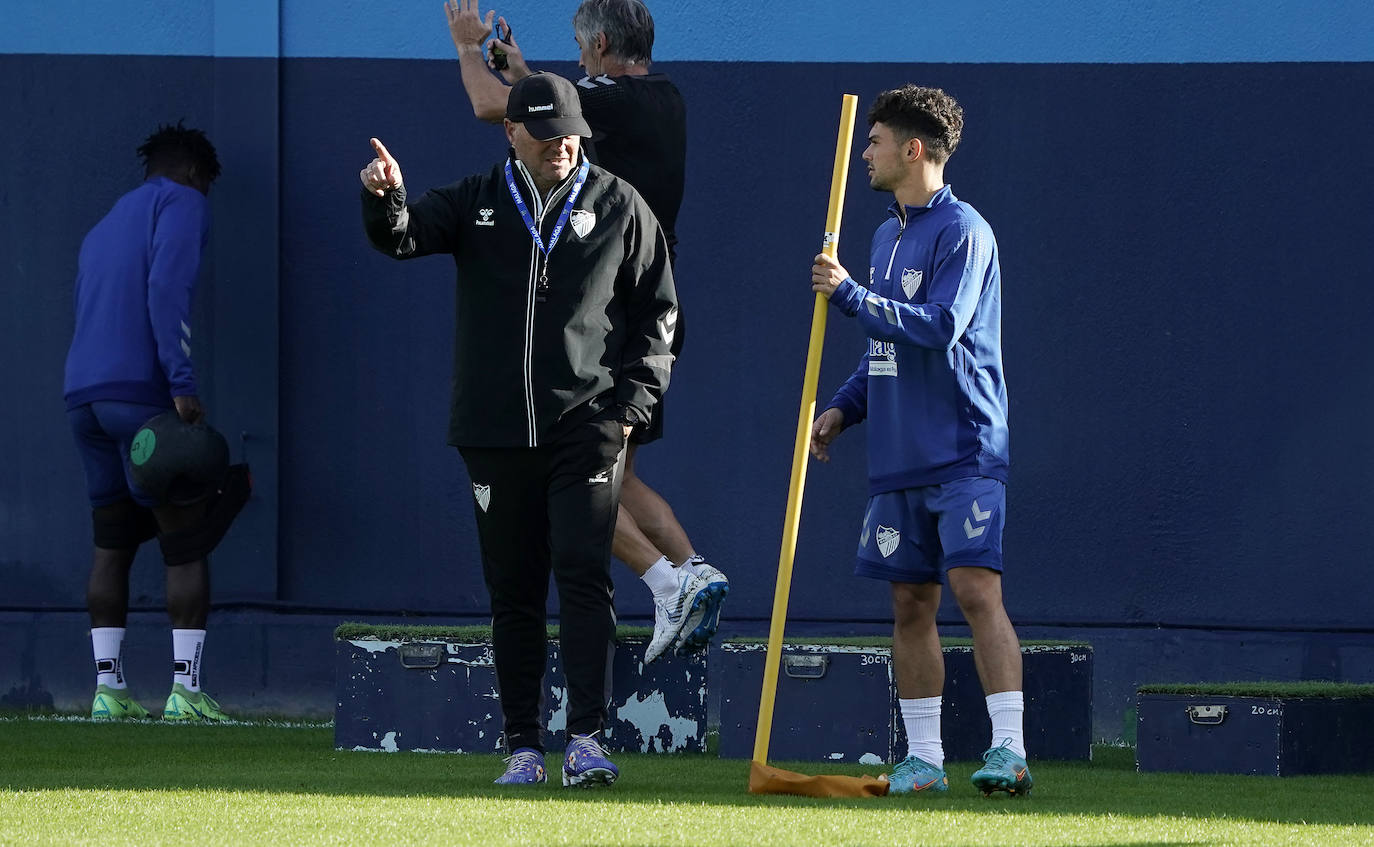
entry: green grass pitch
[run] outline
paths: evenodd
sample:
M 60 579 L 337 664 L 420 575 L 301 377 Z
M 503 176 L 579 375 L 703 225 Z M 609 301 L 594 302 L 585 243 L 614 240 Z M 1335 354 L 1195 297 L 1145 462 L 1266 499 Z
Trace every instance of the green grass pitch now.
M 745 790 L 749 763 L 700 755 L 618 755 L 622 780 L 606 790 L 563 789 L 557 782 L 557 758 L 549 756 L 554 783 L 506 789 L 490 784 L 502 768 L 499 756 L 335 751 L 329 725 L 172 726 L 155 723 L 96 724 L 80 719 L 28 718 L 0 718 L 0 845 L 58 844 L 129 845 L 363 844 L 486 845 L 880 845 L 1230 845 L 1275 844 L 1352 845 L 1374 843 L 1374 776 L 1272 778 L 1136 773 L 1130 748 L 1097 747 L 1092 763 L 1031 762 L 1037 786 L 1028 798 L 982 797 L 967 782 L 974 763 L 951 763 L 949 795 L 845 800 L 750 796 Z M 862 773 L 871 767 L 777 762 L 781 766 L 814 773 Z

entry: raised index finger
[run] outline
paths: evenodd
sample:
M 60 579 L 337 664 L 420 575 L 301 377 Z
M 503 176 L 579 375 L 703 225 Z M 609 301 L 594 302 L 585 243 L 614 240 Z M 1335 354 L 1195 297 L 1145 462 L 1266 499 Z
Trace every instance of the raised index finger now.
M 394 161 L 392 156 L 378 138 L 374 137 L 370 139 L 372 147 L 379 157 L 385 161 Z

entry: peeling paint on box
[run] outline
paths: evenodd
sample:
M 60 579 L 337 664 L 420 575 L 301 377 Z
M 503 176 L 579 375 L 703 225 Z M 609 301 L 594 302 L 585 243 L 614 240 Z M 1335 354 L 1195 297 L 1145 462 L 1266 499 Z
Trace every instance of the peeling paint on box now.
M 396 740 L 398 733 L 394 731 L 388 731 L 380 740 L 379 745 L 380 749 L 386 752 L 397 752 L 399 748 Z
M 661 752 L 682 748 L 686 739 L 700 734 L 700 724 L 697 720 L 673 714 L 669 709 L 667 700 L 663 692 L 654 690 L 641 697 L 634 693 L 616 709 L 618 718 L 631 724 L 639 730 L 641 741 L 639 748 L 641 752 Z M 660 734 L 666 726 L 668 738 L 663 740 Z
M 551 734 L 562 733 L 567 727 L 566 688 L 549 686 L 549 702 L 552 707 L 552 712 L 547 725 L 547 731 Z
M 370 653 L 380 653 L 400 646 L 400 642 L 394 641 L 385 641 L 373 639 L 358 639 L 347 642 Z
M 439 667 L 407 667 L 401 660 L 402 642 L 363 638 L 337 641 L 335 739 L 338 749 L 393 747 L 397 751 L 417 749 L 497 753 L 503 751 L 502 721 L 491 645 L 447 641 L 440 636 L 426 642 L 443 645 Z M 612 674 L 615 686 L 603 737 L 609 750 L 704 752 L 706 713 L 706 655 L 671 656 L 646 667 L 642 661 L 645 642 L 633 639 L 617 643 Z M 544 690 L 546 741 L 551 751 L 561 748 L 567 726 L 567 688 L 563 681 L 559 643 L 550 640 Z M 394 734 L 382 741 L 384 726 Z

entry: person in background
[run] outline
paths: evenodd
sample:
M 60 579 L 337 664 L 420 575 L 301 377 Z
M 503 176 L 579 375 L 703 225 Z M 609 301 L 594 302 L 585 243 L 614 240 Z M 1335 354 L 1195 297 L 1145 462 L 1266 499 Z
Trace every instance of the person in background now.
M 75 328 L 65 367 L 64 391 L 68 418 L 82 460 L 93 517 L 94 551 L 87 596 L 96 673 L 92 718 L 144 718 L 149 714 L 129 693 L 122 659 L 127 620 L 130 570 L 140 543 L 159 536 L 166 564 L 166 598 L 172 626 L 173 675 L 162 717 L 168 720 L 214 721 L 226 718 L 216 701 L 200 688 L 210 598 L 208 549 L 187 559 L 185 546 L 167 542 L 179 533 L 194 533 L 206 519 L 206 500 L 175 506 L 138 487 L 131 476 L 130 449 L 136 432 L 151 419 L 173 408 L 184 424 L 200 424 L 205 419 L 191 358 L 191 305 L 210 226 L 209 189 L 221 171 L 215 149 L 202 131 L 178 125 L 160 127 L 136 150 L 145 167 L 144 183 L 122 196 L 81 243 L 75 289 Z

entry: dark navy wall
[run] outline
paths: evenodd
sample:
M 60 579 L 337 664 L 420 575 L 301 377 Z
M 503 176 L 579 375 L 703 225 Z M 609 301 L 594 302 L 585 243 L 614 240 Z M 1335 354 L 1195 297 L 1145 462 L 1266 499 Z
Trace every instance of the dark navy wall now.
M 947 174 L 957 193 L 980 208 L 999 234 L 1006 285 L 1006 355 L 1012 401 L 1013 461 L 1007 591 L 1017 617 L 1042 622 L 1152 622 L 1325 627 L 1366 627 L 1365 599 L 1350 577 L 1374 552 L 1363 532 L 1374 512 L 1361 493 L 1374 467 L 1374 450 L 1359 435 L 1374 395 L 1363 330 L 1374 309 L 1367 281 L 1370 174 L 1359 151 L 1374 109 L 1356 94 L 1374 82 L 1370 64 L 1234 65 L 751 65 L 749 87 L 720 98 L 723 65 L 666 65 L 688 97 L 693 117 L 679 275 L 690 340 L 671 389 L 670 440 L 643 452 L 644 473 L 668 495 L 699 546 L 735 574 L 734 616 L 767 616 L 811 304 L 806 269 L 819 241 L 839 99 L 913 78 L 955 91 L 968 110 L 968 133 Z M 369 250 L 359 230 L 355 179 L 373 134 L 386 139 L 416 189 L 482 169 L 502 153 L 501 133 L 470 118 L 451 62 L 299 59 L 283 62 L 280 74 L 280 246 L 245 239 L 247 223 L 273 213 L 271 193 L 244 191 L 277 165 L 270 149 L 227 172 L 216 192 L 240 202 L 216 207 L 215 256 L 280 251 L 281 529 L 253 546 L 279 552 L 278 586 L 247 585 L 220 595 L 323 606 L 481 613 L 485 600 L 476 569 L 468 486 L 455 452 L 443 445 L 453 306 L 451 264 L 441 257 L 397 264 Z M 17 147 L 41 192 L 7 181 L 6 380 L 12 397 L 3 421 L 10 452 L 0 524 L 10 604 L 79 605 L 85 560 L 79 471 L 61 421 L 60 382 L 76 248 L 84 231 L 137 176 L 129 151 L 149 125 L 169 114 L 214 128 L 208 81 L 258 80 L 267 62 L 164 58 L 4 57 L 17 112 L 30 114 Z M 798 617 L 843 620 L 884 617 L 883 592 L 846 576 L 863 495 L 862 429 L 843 435 L 834 464 L 810 468 L 792 610 Z M 858 268 L 888 198 L 866 190 L 856 164 L 842 236 L 841 261 Z M 823 368 L 822 401 L 851 368 L 863 341 L 841 316 L 832 315 Z M 216 321 L 212 367 L 220 372 L 273 339 Z M 245 300 L 222 271 L 209 282 L 219 302 Z M 645 612 L 641 589 L 625 581 L 624 610 Z M 228 415 L 244 398 L 211 398 Z
M 1374 63 L 943 65 L 662 62 L 687 96 L 692 119 L 679 277 L 690 336 L 669 397 L 669 439 L 641 453 L 641 472 L 668 497 L 699 547 L 732 575 L 728 617 L 741 626 L 769 615 L 811 306 L 808 267 L 820 241 L 841 94 L 856 93 L 865 105 L 880 89 L 909 80 L 946 87 L 964 102 L 969 127 L 946 176 L 992 222 L 1001 247 L 1013 458 L 1007 543 L 1007 606 L 1022 626 L 1205 627 L 1262 630 L 1371 630 L 1363 572 L 1374 557 L 1374 507 L 1366 496 L 1374 452 L 1364 434 L 1374 400 L 1366 327 L 1374 316 L 1372 175 L 1365 154 Z M 485 168 L 504 151 L 499 131 L 472 120 L 452 62 L 375 59 L 241 59 L 0 55 L 0 110 L 18 116 L 8 150 L 20 166 L 0 180 L 0 433 L 0 608 L 80 609 L 89 554 L 88 513 L 60 398 L 76 252 L 82 235 L 139 176 L 132 150 L 158 121 L 182 117 L 209 130 L 228 166 L 215 194 L 214 247 L 199 322 L 213 342 L 210 407 L 277 483 L 257 498 L 217 561 L 217 600 L 293 608 L 485 614 L 467 478 L 444 437 L 452 337 L 453 266 L 441 257 L 396 264 L 369 249 L 359 227 L 357 170 L 370 159 L 368 136 L 384 138 L 416 190 Z M 863 431 L 843 434 L 831 464 L 810 466 L 792 597 L 792 618 L 838 629 L 887 618 L 885 589 L 849 575 L 864 494 Z M 840 261 L 857 270 L 889 197 L 869 191 L 859 176 L 860 128 L 842 233 Z M 854 327 L 832 312 L 821 376 L 822 402 L 851 369 L 864 343 Z M 146 551 L 136 574 L 135 604 L 160 603 L 160 566 Z M 648 615 L 647 593 L 619 570 L 622 615 Z

